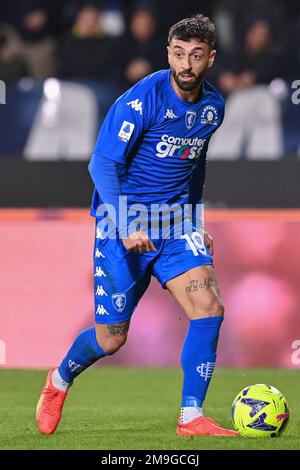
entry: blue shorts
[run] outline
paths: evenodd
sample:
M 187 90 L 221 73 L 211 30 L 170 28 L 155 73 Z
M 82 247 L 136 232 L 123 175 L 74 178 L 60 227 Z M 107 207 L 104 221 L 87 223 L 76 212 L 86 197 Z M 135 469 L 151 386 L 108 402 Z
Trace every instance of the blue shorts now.
M 197 266 L 213 264 L 212 258 L 208 249 L 205 245 L 203 239 L 195 227 L 191 225 L 190 230 L 179 238 L 160 239 L 152 240 L 158 252 L 148 252 L 141 254 L 128 252 L 120 239 L 102 238 L 98 234 L 96 229 L 94 252 L 94 284 L 95 306 L 95 322 L 101 324 L 125 322 L 130 319 L 139 301 L 149 286 L 152 274 L 159 281 L 163 288 L 169 280 Z

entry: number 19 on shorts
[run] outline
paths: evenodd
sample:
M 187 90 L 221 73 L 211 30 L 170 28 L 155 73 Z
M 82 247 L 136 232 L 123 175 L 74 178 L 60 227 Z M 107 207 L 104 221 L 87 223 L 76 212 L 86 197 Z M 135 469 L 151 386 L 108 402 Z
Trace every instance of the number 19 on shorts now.
M 207 251 L 203 238 L 199 232 L 193 232 L 191 236 L 189 234 L 185 234 L 180 237 L 183 239 L 185 239 L 192 251 L 194 255 L 194 256 L 198 256 L 199 254 L 200 253 L 204 255 L 208 255 Z

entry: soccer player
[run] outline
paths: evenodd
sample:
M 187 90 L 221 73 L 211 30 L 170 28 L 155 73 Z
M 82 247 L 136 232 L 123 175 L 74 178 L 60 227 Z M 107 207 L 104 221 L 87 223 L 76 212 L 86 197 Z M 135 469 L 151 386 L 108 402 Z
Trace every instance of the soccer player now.
M 202 406 L 215 367 L 217 345 L 224 312 L 213 267 L 213 240 L 203 227 L 199 209 L 202 203 L 202 193 L 205 175 L 206 153 L 210 138 L 222 122 L 224 114 L 224 102 L 222 97 L 204 78 L 206 71 L 213 65 L 215 57 L 215 27 L 209 18 L 199 14 L 182 20 L 171 27 L 168 39 L 169 70 L 161 70 L 143 79 L 121 96 L 111 107 L 101 128 L 89 167 L 90 173 L 95 185 L 91 213 L 96 219 L 96 230 L 94 254 L 95 304 L 95 326 L 80 333 L 59 366 L 50 370 L 37 407 L 36 417 L 39 430 L 45 434 L 52 434 L 57 428 L 68 389 L 78 375 L 101 358 L 115 353 L 126 341 L 132 314 L 149 284 L 152 274 L 173 295 L 187 315 L 190 321 L 182 352 L 183 383 L 181 409 L 176 434 L 181 435 L 207 435 L 236 436 L 236 431 L 224 429 L 210 418 L 203 415 Z M 164 224 L 166 216 L 164 211 L 152 214 L 154 204 L 170 207 L 172 212 L 167 232 Z M 184 224 L 177 224 L 178 214 L 188 203 L 192 208 L 191 217 L 185 217 Z M 136 225 L 132 219 L 137 203 L 146 209 Z M 152 222 L 158 223 L 156 232 L 152 233 Z M 185 229 L 179 234 L 178 226 Z

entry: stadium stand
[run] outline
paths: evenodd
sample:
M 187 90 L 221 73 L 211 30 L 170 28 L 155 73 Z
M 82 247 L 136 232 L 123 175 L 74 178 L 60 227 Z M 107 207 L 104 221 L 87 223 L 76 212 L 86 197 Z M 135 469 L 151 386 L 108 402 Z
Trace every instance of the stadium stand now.
M 211 145 L 209 158 L 217 160 L 298 158 L 300 153 L 299 118 L 300 106 L 292 102 L 293 84 L 299 77 L 299 3 L 291 0 L 253 0 L 250 5 L 245 1 L 232 0 L 228 1 L 188 0 L 176 5 L 170 0 L 161 1 L 105 0 L 30 0 L 26 3 L 19 0 L 2 0 L 0 12 L 0 79 L 6 83 L 6 105 L 0 105 L 0 124 L 1 128 L 0 157 L 24 157 L 30 159 L 89 159 L 97 131 L 111 103 L 129 86 L 146 74 L 166 66 L 166 36 L 169 26 L 177 20 L 196 11 L 201 11 L 213 17 L 218 28 L 217 60 L 209 79 L 227 98 L 227 111 L 224 123 Z M 44 96 L 48 78 L 55 78 L 61 93 L 59 103 Z M 83 123 L 79 133 L 75 115 L 80 112 Z M 73 115 L 73 120 L 64 118 Z M 65 127 L 68 120 L 69 131 Z M 73 145 L 68 144 L 73 138 Z

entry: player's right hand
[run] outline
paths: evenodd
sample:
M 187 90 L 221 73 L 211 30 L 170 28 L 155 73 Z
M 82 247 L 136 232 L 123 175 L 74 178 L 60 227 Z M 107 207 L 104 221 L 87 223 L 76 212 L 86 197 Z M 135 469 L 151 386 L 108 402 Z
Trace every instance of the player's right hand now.
M 134 232 L 127 237 L 122 240 L 124 247 L 130 252 L 136 252 L 141 254 L 145 252 L 150 252 L 157 251 L 153 243 L 146 233 L 144 231 L 140 230 Z

